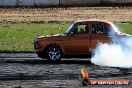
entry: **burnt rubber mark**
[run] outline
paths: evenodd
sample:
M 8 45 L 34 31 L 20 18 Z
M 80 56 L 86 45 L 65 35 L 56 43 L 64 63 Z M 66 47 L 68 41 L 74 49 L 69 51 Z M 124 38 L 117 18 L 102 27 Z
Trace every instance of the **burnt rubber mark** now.
M 11 80 L 51 80 L 55 79 L 60 80 L 67 80 L 78 79 L 78 78 L 80 74 L 56 74 L 52 75 L 54 74 L 50 75 L 52 74 L 48 74 L 46 75 L 32 76 L 0 76 L 0 80 L 6 80 L 4 81 Z
M 43 75 L 26 76 L 22 75 L 24 76 L 20 75 L 22 76 L 0 76 L 0 80 L 7 80 L 5 81 L 10 80 L 51 80 L 55 79 L 60 80 L 68 80 L 79 79 L 79 76 L 82 74 L 72 74 L 68 73 L 70 74 L 49 74 L 45 75 L 47 74 Z M 110 74 L 96 75 L 92 75 L 89 77 L 94 79 L 95 77 L 96 79 L 99 78 L 105 78 L 103 79 L 108 78 L 112 78 L 117 77 L 115 78 L 120 77 L 121 78 L 127 76 L 131 76 L 132 74 L 130 73 L 126 73 L 128 74 Z
M 131 76 L 132 74 L 132 72 L 131 71 L 125 72 L 125 70 L 123 71 L 121 71 L 117 73 L 103 73 L 105 74 L 101 73 L 103 74 L 98 74 L 94 73 L 90 75 L 90 78 L 115 78 L 113 77 L 118 78 L 116 77 L 121 78 L 128 76 Z
M 30 60 L 26 59 L 28 60 L 24 59 L 25 60 L 19 59 L 12 59 L 14 60 L 10 59 L 8 60 L 1 60 L 0 63 L 17 63 L 28 64 L 51 64 L 51 63 L 50 63 L 46 60 L 44 60 L 38 59 L 40 60 L 34 59 L 35 60 L 28 59 Z M 62 60 L 62 61 L 56 64 L 59 64 L 81 64 L 94 65 L 90 62 L 92 61 L 84 60 L 86 61 L 82 60 Z M 57 63 L 53 63 L 52 64 L 55 64 Z

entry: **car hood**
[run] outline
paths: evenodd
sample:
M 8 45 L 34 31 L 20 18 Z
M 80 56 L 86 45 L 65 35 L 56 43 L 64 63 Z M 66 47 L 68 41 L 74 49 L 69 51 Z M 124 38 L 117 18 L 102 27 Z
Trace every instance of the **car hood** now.
M 52 37 L 65 36 L 64 34 L 48 34 L 50 35 L 42 36 L 37 37 L 39 38 L 45 38 Z
M 124 33 L 118 33 L 119 36 L 124 37 L 132 37 L 132 35 Z

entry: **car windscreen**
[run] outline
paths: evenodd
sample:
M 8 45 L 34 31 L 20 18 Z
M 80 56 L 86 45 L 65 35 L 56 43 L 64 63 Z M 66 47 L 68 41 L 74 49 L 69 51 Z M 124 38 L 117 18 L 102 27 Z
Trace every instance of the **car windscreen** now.
M 118 27 L 114 24 L 112 24 L 112 28 L 115 32 L 120 33 L 121 33 L 121 32 Z
M 69 33 L 75 24 L 76 23 L 72 23 L 65 33 L 65 34 Z

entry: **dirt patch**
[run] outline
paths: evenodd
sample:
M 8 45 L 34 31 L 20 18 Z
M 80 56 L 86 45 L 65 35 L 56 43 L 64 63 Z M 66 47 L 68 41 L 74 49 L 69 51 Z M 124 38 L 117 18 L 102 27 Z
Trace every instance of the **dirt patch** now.
M 91 18 L 111 20 L 109 21 L 125 22 L 132 21 L 132 7 L 70 7 L 68 8 L 0 8 L 0 20 L 1 22 L 5 21 L 18 22 L 40 22 L 57 21 L 64 21 L 62 22 L 69 21 L 73 21 L 79 19 L 91 19 Z

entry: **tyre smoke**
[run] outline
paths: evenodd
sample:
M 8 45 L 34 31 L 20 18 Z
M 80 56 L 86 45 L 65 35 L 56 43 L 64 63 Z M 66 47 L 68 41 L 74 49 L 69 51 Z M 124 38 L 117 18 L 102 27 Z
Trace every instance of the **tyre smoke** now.
M 99 43 L 94 51 L 94 54 L 92 58 L 91 57 L 91 62 L 97 65 L 106 66 L 115 67 L 130 68 L 132 67 L 132 37 L 127 35 L 127 37 L 125 34 L 125 37 L 119 37 L 115 35 L 113 35 L 109 34 L 112 36 L 112 41 L 118 40 L 118 42 L 114 42 L 107 44 L 109 43 Z

